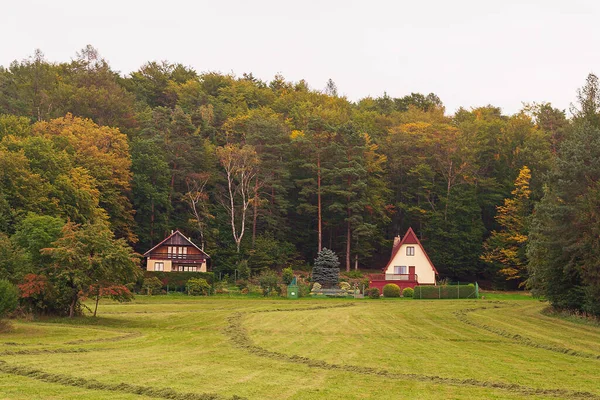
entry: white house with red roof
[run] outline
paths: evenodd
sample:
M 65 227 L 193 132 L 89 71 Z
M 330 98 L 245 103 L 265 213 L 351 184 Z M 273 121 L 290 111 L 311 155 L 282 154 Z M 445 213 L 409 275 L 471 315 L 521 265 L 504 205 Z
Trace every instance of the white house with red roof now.
M 178 230 L 176 230 L 158 244 L 143 254 L 147 259 L 147 263 L 146 270 L 151 271 L 178 272 L 207 272 L 207 261 L 211 257 L 191 241 L 191 238 L 185 236 Z
M 398 285 L 402 289 L 409 287 L 413 288 L 417 285 L 435 285 L 438 272 L 412 228 L 410 227 L 402 239 L 399 236 L 394 239 L 392 254 L 389 261 L 383 270 L 383 274 L 370 275 L 370 287 L 376 287 L 382 290 L 385 285 L 389 283 L 393 283 Z

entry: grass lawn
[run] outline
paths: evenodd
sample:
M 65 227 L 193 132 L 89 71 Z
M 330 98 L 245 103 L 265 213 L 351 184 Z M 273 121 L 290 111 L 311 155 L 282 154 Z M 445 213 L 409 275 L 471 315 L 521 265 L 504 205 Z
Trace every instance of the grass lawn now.
M 521 296 L 488 293 L 485 300 L 387 300 L 303 299 L 298 301 L 243 298 L 193 298 L 185 296 L 139 296 L 130 304 L 101 303 L 98 317 L 14 322 L 12 332 L 0 334 L 0 399 L 229 399 L 522 399 L 575 398 L 600 399 L 600 327 L 572 322 L 543 314 L 544 303 Z

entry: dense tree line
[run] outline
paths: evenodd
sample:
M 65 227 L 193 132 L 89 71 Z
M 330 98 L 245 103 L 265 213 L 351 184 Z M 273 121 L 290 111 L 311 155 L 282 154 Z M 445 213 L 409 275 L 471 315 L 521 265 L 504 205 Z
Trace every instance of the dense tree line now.
M 438 96 L 413 93 L 399 99 L 385 95 L 352 102 L 342 96 L 331 79 L 322 90 L 311 89 L 306 81 L 288 82 L 281 75 L 266 83 L 249 74 L 199 73 L 181 64 L 150 62 L 122 77 L 89 45 L 68 63 L 49 62 L 39 50 L 30 58 L 0 69 L 0 251 L 4 275 L 16 280 L 64 261 L 55 249 L 79 230 L 109 231 L 116 250 L 124 242 L 143 253 L 176 227 L 191 235 L 212 257 L 214 270 L 229 272 L 246 262 L 253 271 L 286 266 L 303 267 L 325 246 L 340 255 L 342 269 L 379 269 L 390 255 L 392 238 L 413 226 L 442 276 L 457 280 L 479 280 L 498 287 L 516 287 L 528 283 L 553 299 L 554 284 L 573 286 L 572 301 L 555 303 L 573 309 L 599 297 L 598 238 L 595 223 L 597 135 L 600 124 L 598 84 L 592 75 L 582 90 L 572 119 L 548 103 L 528 105 L 516 115 L 503 115 L 499 108 L 491 106 L 460 110 L 448 117 Z

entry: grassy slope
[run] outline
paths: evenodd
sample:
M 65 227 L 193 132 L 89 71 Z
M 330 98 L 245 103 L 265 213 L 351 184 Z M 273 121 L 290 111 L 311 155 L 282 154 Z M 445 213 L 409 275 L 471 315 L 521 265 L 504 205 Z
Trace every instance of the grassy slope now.
M 142 399 L 154 397 L 191 398 L 190 393 L 214 393 L 225 398 L 237 395 L 252 399 L 398 398 L 441 399 L 470 399 L 573 398 L 578 390 L 584 392 L 580 397 L 600 398 L 600 328 L 540 315 L 544 304 L 529 300 L 471 300 L 453 301 L 308 300 L 292 301 L 284 300 L 144 297 L 140 296 L 133 304 L 102 304 L 97 318 L 16 323 L 14 332 L 0 336 L 0 398 L 23 399 L 71 398 L 76 399 Z M 304 310 L 315 307 L 348 305 L 352 307 Z M 162 388 L 171 388 L 170 394 L 156 392 Z M 291 311 L 262 312 L 277 309 Z M 121 383 L 137 386 L 124 388 Z M 39 371 L 54 374 L 41 376 Z

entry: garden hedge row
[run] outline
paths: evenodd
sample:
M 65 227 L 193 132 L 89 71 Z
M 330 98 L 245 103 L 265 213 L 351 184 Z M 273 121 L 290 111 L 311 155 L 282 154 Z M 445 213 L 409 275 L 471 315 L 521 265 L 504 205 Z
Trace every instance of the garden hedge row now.
M 416 286 L 414 289 L 413 299 L 452 299 L 477 298 L 477 291 L 475 285 L 471 284 L 466 285 L 449 285 L 427 286 Z
M 145 271 L 143 275 L 147 278 L 156 277 L 163 283 L 163 289 L 166 289 L 168 284 L 169 290 L 178 291 L 185 291 L 188 279 L 199 278 L 205 279 L 208 283 L 212 285 L 214 281 L 214 274 L 211 272 L 175 272 L 153 271 Z

